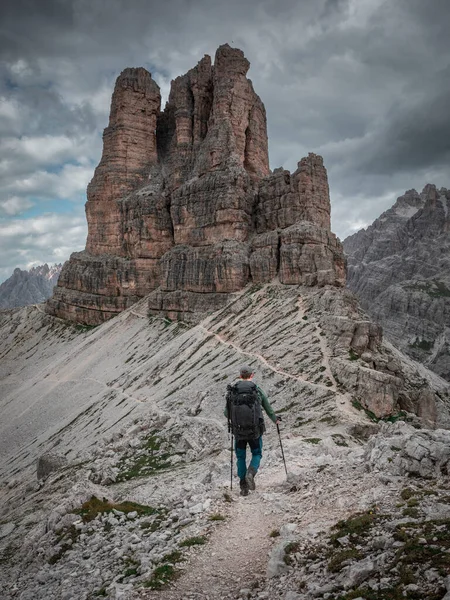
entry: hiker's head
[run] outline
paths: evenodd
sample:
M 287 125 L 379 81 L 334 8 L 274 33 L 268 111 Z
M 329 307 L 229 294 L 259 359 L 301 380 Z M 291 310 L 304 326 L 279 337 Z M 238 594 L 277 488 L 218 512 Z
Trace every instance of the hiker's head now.
M 254 372 L 250 366 L 246 365 L 242 365 L 240 369 L 240 378 L 243 379 L 250 379 L 254 376 Z

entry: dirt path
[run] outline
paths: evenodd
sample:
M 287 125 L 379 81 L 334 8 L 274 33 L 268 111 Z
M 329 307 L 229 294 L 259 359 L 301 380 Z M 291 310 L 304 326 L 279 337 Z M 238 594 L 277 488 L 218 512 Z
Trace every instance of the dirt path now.
M 188 563 L 182 575 L 171 588 L 156 592 L 140 592 L 139 599 L 180 600 L 217 600 L 229 597 L 236 598 L 239 590 L 252 587 L 265 580 L 269 550 L 272 545 L 271 531 L 279 527 L 284 517 L 282 511 L 274 512 L 268 497 L 283 481 L 283 474 L 278 471 L 275 473 L 265 472 L 258 481 L 257 490 L 245 498 L 238 496 L 237 490 L 233 490 L 233 501 L 230 505 L 226 521 L 217 527 L 210 537 L 206 546 L 196 551 Z

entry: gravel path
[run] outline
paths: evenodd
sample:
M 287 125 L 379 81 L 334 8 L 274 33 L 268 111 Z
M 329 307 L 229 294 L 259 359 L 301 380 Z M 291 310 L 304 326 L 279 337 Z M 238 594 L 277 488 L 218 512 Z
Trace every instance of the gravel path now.
M 240 497 L 237 490 L 233 489 L 233 501 L 230 506 L 226 521 L 215 530 L 205 547 L 194 555 L 185 568 L 184 572 L 170 590 L 166 589 L 159 592 L 140 592 L 139 599 L 154 599 L 181 600 L 188 598 L 194 600 L 213 600 L 230 597 L 235 598 L 239 590 L 252 587 L 264 582 L 267 568 L 268 554 L 272 545 L 271 531 L 279 527 L 283 519 L 283 513 L 273 513 L 268 497 L 283 481 L 283 474 L 277 471 L 268 474 L 266 470 L 257 483 L 258 489 L 247 497 Z

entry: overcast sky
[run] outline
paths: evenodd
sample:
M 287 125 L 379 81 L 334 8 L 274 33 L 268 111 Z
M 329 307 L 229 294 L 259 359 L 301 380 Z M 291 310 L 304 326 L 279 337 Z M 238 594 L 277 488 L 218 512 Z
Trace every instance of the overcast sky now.
M 450 15 L 449 0 L 95 0 L 2 0 L 0 14 L 0 282 L 9 276 L 15 267 L 28 268 L 37 264 L 66 261 L 72 251 L 84 249 L 87 230 L 84 213 L 85 189 L 101 156 L 101 132 L 107 124 L 111 94 L 116 76 L 127 66 L 145 66 L 160 86 L 166 100 L 171 79 L 188 71 L 207 53 L 213 56 L 218 45 L 225 43 L 241 48 L 252 65 L 249 74 L 267 109 L 271 169 L 281 166 L 294 170 L 298 161 L 310 151 L 323 155 L 329 175 L 332 206 L 332 229 L 341 239 L 367 225 L 393 204 L 397 196 L 413 186 L 420 191 L 427 182 L 450 188 Z

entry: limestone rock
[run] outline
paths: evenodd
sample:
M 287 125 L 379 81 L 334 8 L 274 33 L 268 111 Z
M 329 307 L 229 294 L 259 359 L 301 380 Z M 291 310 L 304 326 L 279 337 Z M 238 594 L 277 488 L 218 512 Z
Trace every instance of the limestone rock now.
M 344 259 L 341 244 L 331 232 L 310 222 L 303 221 L 289 227 L 282 231 L 281 236 L 280 263 L 280 282 L 287 284 L 297 284 L 311 286 L 316 286 L 332 285 L 341 286 L 345 285 L 346 272 Z
M 63 456 L 53 453 L 47 453 L 38 458 L 37 464 L 37 479 L 39 480 L 47 478 L 51 472 L 55 471 L 68 464 L 67 459 Z
M 386 471 L 394 475 L 405 475 L 410 474 L 425 477 L 437 477 L 443 474 L 450 475 L 450 431 L 441 429 L 434 430 L 417 430 L 410 425 L 401 421 L 393 424 L 387 423 L 382 426 L 378 434 L 369 439 L 365 453 L 365 458 L 368 468 Z
M 267 568 L 267 578 L 269 579 L 275 577 L 279 575 L 288 569 L 288 567 L 284 559 L 286 553 L 286 549 L 290 542 L 288 540 L 284 540 L 278 544 L 272 549 L 269 560 Z
M 438 191 L 434 185 L 427 185 L 420 195 L 413 189 L 398 199 L 394 206 L 383 214 L 369 227 L 344 240 L 344 250 L 348 256 L 348 285 L 356 294 L 371 317 L 382 325 L 387 338 L 408 355 L 421 362 L 444 378 L 450 381 L 450 191 L 443 188 Z
M 214 66 L 207 55 L 190 71 L 172 82 L 169 100 L 161 113 L 159 88 L 145 69 L 127 69 L 118 77 L 112 100 L 109 126 L 105 129 L 102 159 L 88 188 L 87 216 L 88 236 L 85 252 L 73 254 L 63 269 L 57 289 L 47 305 L 49 314 L 95 326 L 110 318 L 150 293 L 149 312 L 194 321 L 202 312 L 219 308 L 249 283 L 267 283 L 277 278 L 286 285 L 344 285 L 346 265 L 341 244 L 330 231 L 330 203 L 326 170 L 321 157 L 311 153 L 301 160 L 295 173 L 279 169 L 270 174 L 265 108 L 247 76 L 249 63 L 240 50 L 224 45 L 216 51 Z

